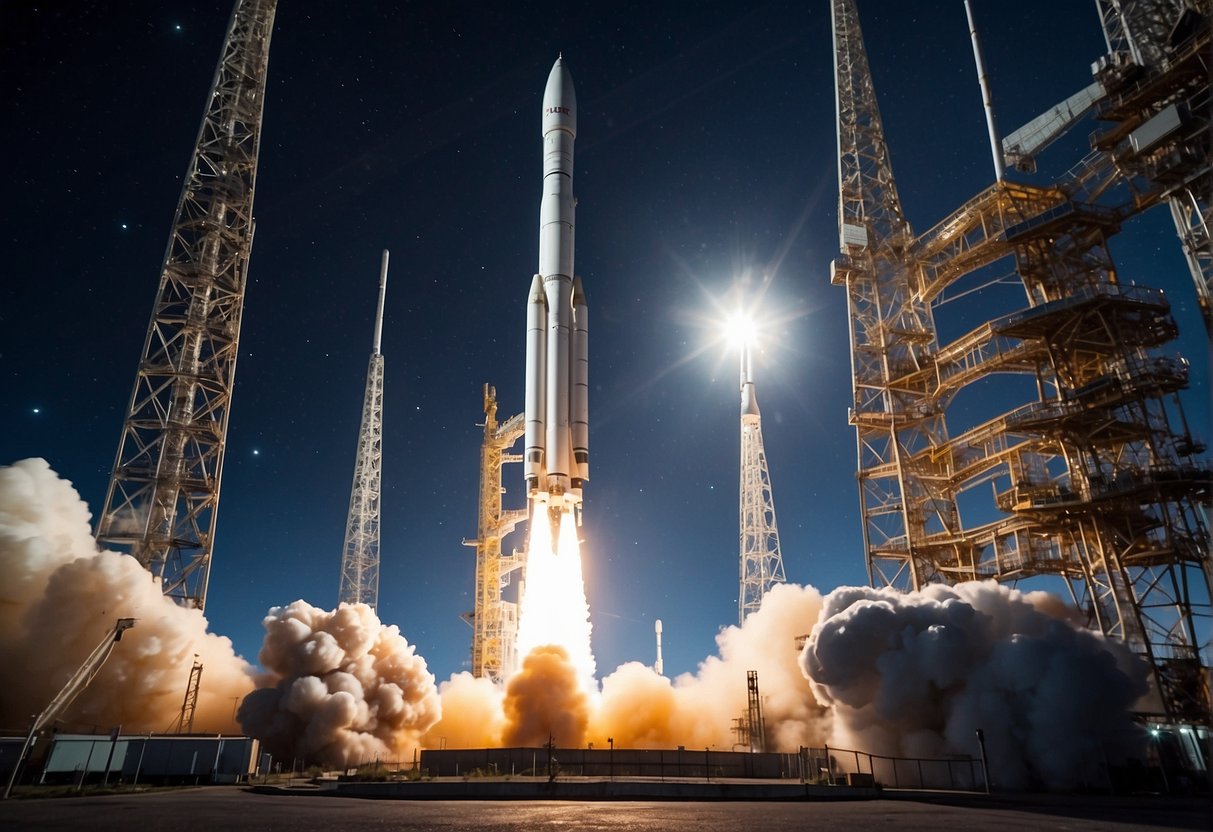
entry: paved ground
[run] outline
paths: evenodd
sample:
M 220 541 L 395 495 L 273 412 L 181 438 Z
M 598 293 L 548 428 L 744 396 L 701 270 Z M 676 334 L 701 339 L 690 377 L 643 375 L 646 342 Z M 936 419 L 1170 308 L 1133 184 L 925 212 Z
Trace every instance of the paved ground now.
M 529 832 L 533 830 L 587 830 L 607 832 L 780 832 L 784 830 L 823 830 L 853 832 L 890 829 L 998 832 L 1002 830 L 1098 830 L 1211 829 L 1208 802 L 1138 798 L 1007 797 L 954 799 L 916 796 L 848 803 L 744 803 L 473 801 L 383 801 L 317 796 L 263 795 L 230 786 L 130 795 L 11 801 L 0 803 L 0 830 L 121 830 L 125 832 L 250 829 L 325 832 L 342 829 L 379 830 L 457 830 L 461 832 Z

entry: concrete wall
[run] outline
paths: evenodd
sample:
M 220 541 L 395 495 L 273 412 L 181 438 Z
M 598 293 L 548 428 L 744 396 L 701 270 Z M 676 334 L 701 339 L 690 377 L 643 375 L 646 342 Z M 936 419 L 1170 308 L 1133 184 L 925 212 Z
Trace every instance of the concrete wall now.
M 41 778 L 42 782 L 50 783 L 103 778 L 108 765 L 110 781 L 133 782 L 136 778 L 141 782 L 236 782 L 253 773 L 259 744 L 255 739 L 237 736 L 171 736 L 123 735 L 112 741 L 105 735 L 55 735 Z
M 683 778 L 705 779 L 710 777 L 731 778 L 800 778 L 798 755 L 686 749 L 557 749 L 551 752 L 560 774 L 565 776 Z M 420 766 L 431 776 L 457 776 L 475 773 L 487 774 L 547 776 L 549 756 L 547 748 L 507 748 L 503 749 L 471 749 L 425 750 L 421 751 Z

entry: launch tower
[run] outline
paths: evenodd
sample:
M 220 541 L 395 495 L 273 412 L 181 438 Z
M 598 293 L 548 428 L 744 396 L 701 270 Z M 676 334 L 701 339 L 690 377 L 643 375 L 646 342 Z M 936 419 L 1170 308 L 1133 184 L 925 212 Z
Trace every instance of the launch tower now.
M 480 496 L 477 540 L 463 540 L 463 544 L 476 549 L 474 610 L 464 617 L 473 628 L 472 653 L 472 675 L 502 682 L 514 668 L 518 615 L 517 604 L 502 599 L 502 591 L 510 582 L 512 572 L 523 565 L 522 559 L 515 555 L 502 555 L 501 540 L 529 516 L 527 510 L 502 510 L 502 465 L 507 462 L 522 462 L 522 455 L 506 453 L 525 432 L 524 414 L 517 414 L 500 425 L 496 419 L 497 403 L 495 389 L 486 384 L 484 388 L 484 438 L 481 451 Z
M 774 584 L 784 582 L 785 578 L 773 502 L 771 483 L 762 437 L 760 412 L 757 404 L 752 369 L 751 343 L 744 338 L 741 345 L 740 494 L 739 529 L 740 549 L 739 624 L 743 624 L 748 616 L 758 610 L 766 593 Z
M 368 366 L 362 416 L 342 555 L 339 603 L 362 603 L 377 608 L 380 564 L 380 512 L 383 422 L 384 359 L 381 350 L 381 342 L 389 253 L 384 249 L 382 257 L 373 347 Z
M 1213 338 L 1213 142 L 1210 138 L 1210 82 L 1211 74 L 1210 30 L 1213 25 L 1213 4 L 1206 0 L 1096 0 L 1108 52 L 1092 69 L 1105 94 L 1096 104 L 1096 117 L 1109 125 L 1094 138 L 1093 148 L 1112 157 L 1120 176 L 1137 182 L 1141 209 L 1165 200 L 1169 207 L 1195 287 L 1208 335 Z
M 1145 74 L 1125 90 L 1093 103 L 1096 116 L 1113 120 L 1113 132 L 1094 136 L 1092 153 L 1051 184 L 1036 187 L 1001 177 L 924 234 L 914 235 L 904 216 L 893 178 L 854 0 L 832 0 L 838 117 L 840 255 L 831 266 L 832 282 L 847 289 L 852 338 L 853 401 L 849 416 L 858 436 L 858 474 L 868 574 L 872 585 L 916 589 L 930 583 L 992 578 L 1010 584 L 1034 577 L 1057 583 L 1094 628 L 1122 641 L 1152 666 L 1155 702 L 1147 716 L 1172 722 L 1207 723 L 1210 712 L 1205 649 L 1209 635 L 1211 565 L 1204 507 L 1213 478 L 1187 422 L 1178 393 L 1188 382 L 1188 362 L 1152 352 L 1177 334 L 1168 299 L 1161 292 L 1120 281 L 1107 242 L 1133 214 L 1171 197 L 1130 170 L 1154 157 L 1148 147 L 1169 147 L 1180 159 L 1207 153 L 1207 99 L 1183 99 L 1206 109 L 1203 151 L 1190 128 L 1132 152 L 1132 132 L 1149 113 L 1147 89 L 1177 97 L 1192 72 L 1185 54 L 1209 50 L 1208 17 L 1184 30 L 1171 20 L 1170 64 L 1180 76 Z M 947 290 L 964 280 L 989 282 L 992 268 L 1006 270 L 1009 258 L 1026 300 L 942 346 L 933 320 Z M 1034 398 L 951 436 L 944 415 L 963 389 L 1000 374 L 1021 374 L 1030 380 Z M 1183 3 L 1100 2 L 1107 21 L 1132 9 L 1182 10 Z M 1142 107 L 1127 122 L 1123 103 L 1131 93 Z
M 277 0 L 239 0 L 234 10 L 176 212 L 155 301 L 104 504 L 95 530 L 98 544 L 131 554 L 161 582 L 164 593 L 186 607 L 205 608 L 248 265 L 254 232 L 253 203 L 269 47 Z

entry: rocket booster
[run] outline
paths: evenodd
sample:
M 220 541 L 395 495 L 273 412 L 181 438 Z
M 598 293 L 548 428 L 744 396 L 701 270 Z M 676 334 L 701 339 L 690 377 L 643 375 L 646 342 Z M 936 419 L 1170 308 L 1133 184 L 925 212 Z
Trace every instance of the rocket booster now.
M 543 161 L 543 190 L 539 222 L 539 265 L 531 283 L 527 306 L 524 473 L 531 502 L 546 506 L 556 542 L 561 514 L 580 511 L 583 483 L 589 479 L 588 450 L 588 346 L 587 307 L 580 279 L 574 276 L 574 223 L 575 201 L 572 190 L 574 147 L 576 132 L 576 102 L 572 79 L 560 56 L 549 74 L 543 100 L 542 123 Z

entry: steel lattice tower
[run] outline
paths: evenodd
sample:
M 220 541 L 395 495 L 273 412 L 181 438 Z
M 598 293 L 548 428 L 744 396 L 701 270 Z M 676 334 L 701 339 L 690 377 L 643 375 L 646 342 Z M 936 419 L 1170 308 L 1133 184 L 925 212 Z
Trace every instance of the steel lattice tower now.
M 741 427 L 739 539 L 740 544 L 739 624 L 744 624 L 747 617 L 759 609 L 766 592 L 775 584 L 785 582 L 785 578 L 773 501 L 770 477 L 762 438 L 760 413 L 756 399 L 752 370 L 751 347 L 746 342 L 741 349 Z
M 515 554 L 503 555 L 501 540 L 529 517 L 527 509 L 502 510 L 502 464 L 522 461 L 522 455 L 507 452 L 525 432 L 524 414 L 517 414 L 500 424 L 496 419 L 497 402 L 495 389 L 487 383 L 484 387 L 484 437 L 481 448 L 480 489 L 477 539 L 463 541 L 464 545 L 476 548 L 474 610 L 462 617 L 473 627 L 471 655 L 473 676 L 503 682 L 515 669 L 515 645 L 518 621 L 517 604 L 502 599 L 502 590 L 510 583 L 513 572 L 523 566 L 525 558 Z
M 1102 115 L 1121 123 L 1122 128 L 1106 134 L 1117 139 L 1128 133 L 1131 153 L 1116 152 L 1117 163 L 1125 174 L 1146 180 L 1168 204 L 1194 284 L 1208 334 L 1213 337 L 1213 143 L 1210 138 L 1210 64 L 1209 27 L 1213 9 L 1207 0 L 1095 0 L 1110 56 L 1101 63 L 1098 75 L 1112 94 L 1104 103 Z
M 169 238 L 161 278 L 104 505 L 96 530 L 97 543 L 132 554 L 162 583 L 163 592 L 185 606 L 205 608 L 249 257 L 254 233 L 253 200 L 275 0 L 240 0 L 234 9 Z
M 839 124 L 841 255 L 833 265 L 833 282 L 848 289 L 859 462 L 866 555 L 872 584 L 916 589 L 928 582 L 992 578 L 1013 584 L 1036 576 L 1059 582 L 1091 627 L 1122 641 L 1152 666 L 1155 698 L 1145 715 L 1175 722 L 1207 723 L 1211 709 L 1207 682 L 1211 568 L 1206 511 L 1213 480 L 1200 443 L 1190 433 L 1179 394 L 1188 384 L 1188 362 L 1150 352 L 1176 337 L 1176 325 L 1163 292 L 1121 283 L 1107 244 L 1126 219 L 1170 197 L 1156 173 L 1167 163 L 1178 177 L 1200 175 L 1201 132 L 1176 130 L 1164 141 L 1132 143 L 1163 104 L 1199 86 L 1196 55 L 1209 48 L 1208 16 L 1168 46 L 1167 69 L 1155 76 L 1103 74 L 1104 97 L 1095 103 L 1094 115 L 1113 126 L 1092 136 L 1093 152 L 1047 188 L 997 180 L 922 235 L 911 236 L 896 196 L 853 0 L 833 0 Z M 942 346 L 936 340 L 932 317 L 950 285 L 1012 258 L 1027 302 Z M 1033 380 L 1036 398 L 952 437 L 944 429 L 944 413 L 959 391 L 1006 372 Z M 956 505 L 963 494 L 978 522 L 963 524 Z M 974 505 L 975 488 L 992 486 L 993 505 Z
M 373 348 L 368 365 L 364 400 L 342 556 L 339 603 L 362 603 L 377 609 L 380 561 L 380 511 L 383 423 L 384 358 L 381 352 L 381 342 L 389 253 L 385 249 L 382 256 Z
M 924 366 L 937 345 L 931 306 L 912 291 L 908 252 L 914 236 L 903 213 L 891 167 L 854 0 L 836 0 L 832 3 L 840 186 L 839 219 L 841 256 L 832 265 L 832 283 L 847 287 L 851 335 L 853 399 L 848 418 L 857 431 L 858 467 L 864 540 L 870 582 L 910 589 L 939 578 L 940 571 L 954 571 L 964 565 L 956 560 L 939 560 L 916 553 L 910 542 L 932 533 L 955 529 L 956 505 L 938 481 L 911 460 L 924 449 L 947 441 L 947 430 L 942 411 L 924 384 L 900 385 L 899 378 Z

